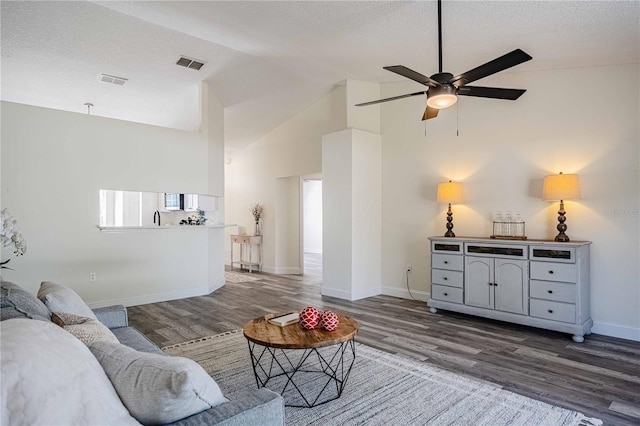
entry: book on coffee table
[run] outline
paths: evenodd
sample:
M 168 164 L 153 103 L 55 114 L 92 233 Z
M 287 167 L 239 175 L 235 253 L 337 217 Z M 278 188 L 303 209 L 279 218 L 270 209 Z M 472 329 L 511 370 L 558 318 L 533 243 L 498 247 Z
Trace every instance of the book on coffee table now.
M 265 315 L 265 319 L 270 323 L 282 327 L 297 323 L 299 322 L 299 312 L 287 312 L 285 313 L 279 313 L 269 314 Z

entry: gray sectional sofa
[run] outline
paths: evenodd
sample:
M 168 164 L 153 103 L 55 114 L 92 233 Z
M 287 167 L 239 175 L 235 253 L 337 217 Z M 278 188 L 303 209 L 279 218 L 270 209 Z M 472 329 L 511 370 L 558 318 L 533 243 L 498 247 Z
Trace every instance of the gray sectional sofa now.
M 96 319 L 114 334 L 118 342 L 100 342 L 86 345 L 58 325 L 51 322 L 52 314 L 48 307 L 60 302 L 64 305 L 67 301 L 53 300 L 54 304 L 46 305 L 38 298 L 15 284 L 1 281 L 2 383 L 2 424 L 25 424 L 43 421 L 33 410 L 49 410 L 46 419 L 53 422 L 92 424 L 109 423 L 135 424 L 139 421 L 145 424 L 159 424 L 153 420 L 135 415 L 131 409 L 133 405 L 124 398 L 123 392 L 134 392 L 134 404 L 149 404 L 145 392 L 137 394 L 131 386 L 139 386 L 143 375 L 126 370 L 127 366 L 116 365 L 114 374 L 115 352 L 124 352 L 134 358 L 142 352 L 153 358 L 164 357 L 168 360 L 183 360 L 191 370 L 201 368 L 192 361 L 168 356 L 136 329 L 129 326 L 126 308 L 122 305 L 92 310 Z M 188 426 L 220 424 L 225 425 L 284 425 L 284 404 L 281 396 L 265 388 L 248 389 L 244 398 L 230 401 L 220 395 L 219 403 L 209 409 L 207 403 L 203 411 L 167 424 Z M 83 391 L 81 381 L 91 376 L 89 370 L 101 368 L 91 383 Z M 116 384 L 113 377 L 117 373 L 124 376 L 131 384 Z M 76 416 L 61 410 L 74 411 L 80 405 L 83 411 Z M 219 387 L 206 375 L 208 389 Z M 92 417 L 92 404 L 96 398 L 100 400 L 94 408 L 99 413 Z M 110 407 L 110 395 L 115 395 L 114 407 Z M 196 403 L 203 403 L 196 389 Z M 167 410 L 167 402 L 156 408 Z M 143 380 L 158 381 L 154 376 Z M 113 421 L 105 419 L 104 415 L 112 416 Z M 51 373 L 59 378 L 47 378 Z M 107 388 L 97 391 L 102 384 Z M 86 353 L 96 356 L 92 360 Z

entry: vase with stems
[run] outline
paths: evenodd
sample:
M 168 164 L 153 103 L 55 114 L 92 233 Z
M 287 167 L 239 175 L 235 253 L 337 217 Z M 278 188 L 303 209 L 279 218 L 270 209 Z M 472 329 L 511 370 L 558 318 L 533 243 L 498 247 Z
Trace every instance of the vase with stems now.
M 264 206 L 261 204 L 257 203 L 250 207 L 250 210 L 254 218 L 255 224 L 254 235 L 258 236 L 261 235 L 261 231 L 260 220 L 264 212 Z

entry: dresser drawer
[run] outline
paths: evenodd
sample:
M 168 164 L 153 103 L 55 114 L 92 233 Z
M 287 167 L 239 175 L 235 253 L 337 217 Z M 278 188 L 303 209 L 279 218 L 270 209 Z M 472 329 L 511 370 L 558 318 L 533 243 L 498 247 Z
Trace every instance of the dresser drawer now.
M 559 302 L 534 299 L 530 299 L 530 316 L 535 317 L 569 323 L 575 323 L 576 313 L 576 309 L 574 304 L 563 303 Z
M 576 282 L 577 278 L 577 266 L 574 264 L 559 264 L 547 262 L 532 262 L 530 264 L 530 278 L 536 280 L 567 282 Z
M 447 286 L 463 288 L 463 277 L 464 275 L 462 271 L 456 271 L 436 269 L 432 269 L 432 284 L 438 284 Z
M 531 260 L 548 261 L 563 263 L 575 263 L 576 259 L 576 249 L 572 247 L 560 246 L 549 246 L 545 245 L 543 246 L 530 246 L 530 252 L 529 256 Z
M 571 303 L 576 303 L 576 285 L 572 283 L 567 283 L 530 280 L 530 297 L 555 301 Z
M 432 268 L 459 271 L 463 271 L 463 256 L 454 255 L 438 254 L 432 254 Z
M 463 302 L 463 291 L 461 288 L 457 288 L 438 285 L 433 284 L 431 291 L 431 298 L 437 300 L 445 301 L 462 304 Z

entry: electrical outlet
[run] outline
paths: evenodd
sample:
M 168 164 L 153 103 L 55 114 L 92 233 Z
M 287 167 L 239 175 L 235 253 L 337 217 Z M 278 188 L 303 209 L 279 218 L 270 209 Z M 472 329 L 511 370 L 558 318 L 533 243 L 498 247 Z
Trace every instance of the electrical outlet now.
M 407 273 L 411 273 L 412 271 L 412 265 L 410 264 L 408 264 L 406 270 Z
M 89 281 L 91 282 L 95 282 L 97 281 L 97 277 L 95 272 L 91 272 L 89 275 Z

